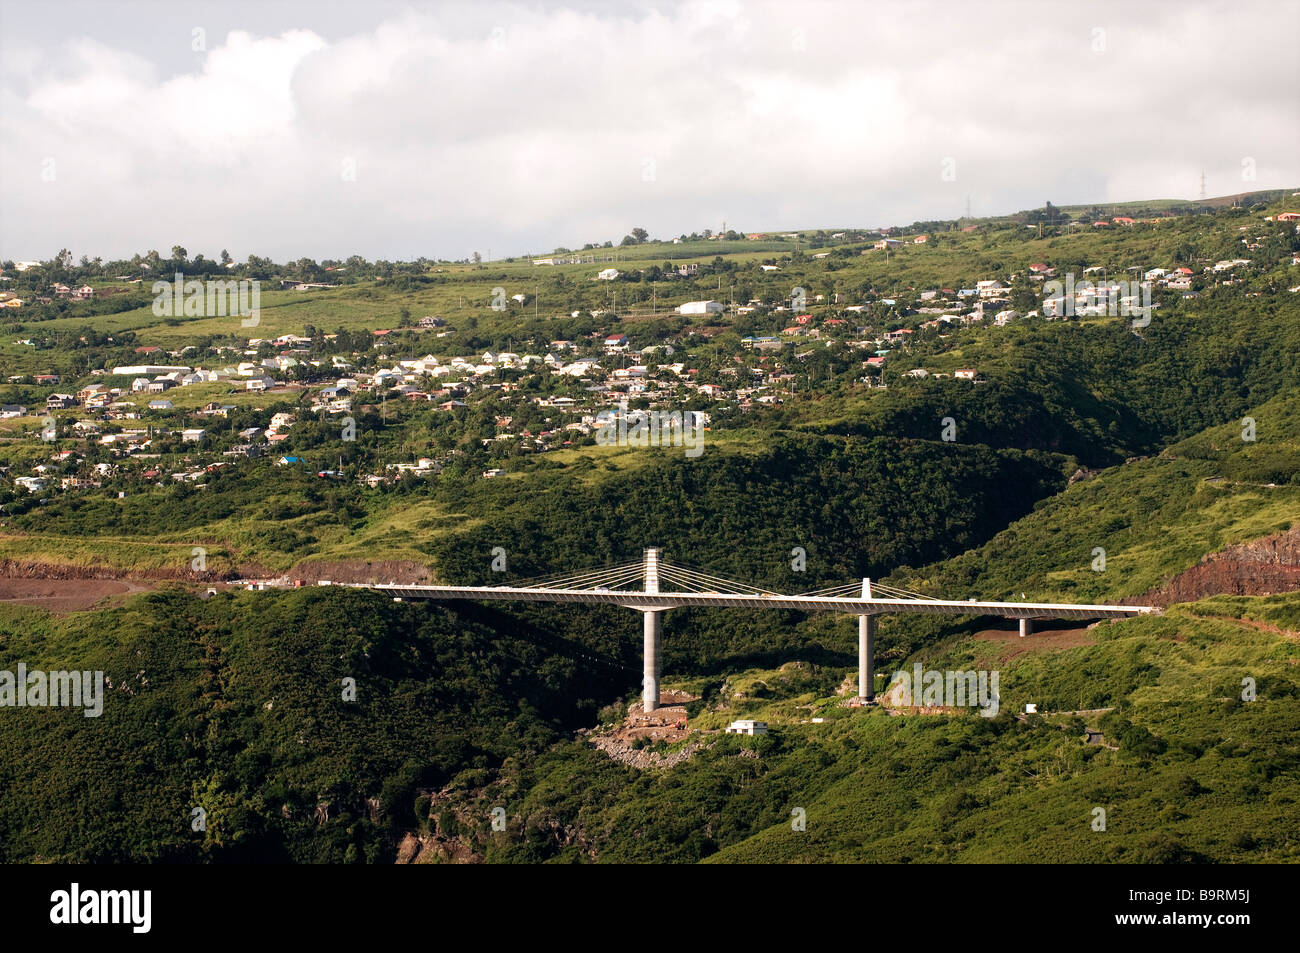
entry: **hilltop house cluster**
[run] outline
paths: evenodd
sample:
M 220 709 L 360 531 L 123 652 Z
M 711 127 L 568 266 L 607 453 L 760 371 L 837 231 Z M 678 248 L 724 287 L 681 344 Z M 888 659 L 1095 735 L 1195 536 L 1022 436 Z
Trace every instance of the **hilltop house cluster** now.
M 370 351 L 332 354 L 313 348 L 313 338 L 292 334 L 211 348 L 209 361 L 193 346 L 169 352 L 155 345 L 135 348 L 139 363 L 94 369 L 81 381 L 64 383 L 58 374 L 12 375 L 8 380 L 48 388 L 41 406 L 3 405 L 0 419 L 59 416 L 52 428 L 45 420 L 33 436 L 37 441 L 68 432 L 106 448 L 114 462 L 79 466 L 85 455 L 64 448 L 12 483 L 35 494 L 53 486 L 72 491 L 97 486 L 136 457 L 146 479 L 196 481 L 239 458 L 269 457 L 282 466 L 306 466 L 302 457 L 278 450 L 299 421 L 294 414 L 278 413 L 218 445 L 208 439 L 211 418 L 227 417 L 238 407 L 220 400 L 177 400 L 176 391 L 197 385 L 221 384 L 245 393 L 294 395 L 302 412 L 317 418 L 346 418 L 364 407 L 395 400 L 432 403 L 442 413 L 470 409 L 476 396 L 492 394 L 504 403 L 541 409 L 544 427 L 517 425 L 518 410 L 496 416 L 493 436 L 480 438 L 484 449 L 544 452 L 581 442 L 609 425 L 646 412 L 626 409 L 632 400 L 652 408 L 708 405 L 746 411 L 789 399 L 798 363 L 822 347 L 840 343 L 851 349 L 865 385 L 885 387 L 885 367 L 921 337 L 973 325 L 1004 326 L 1021 319 L 1096 315 L 1139 282 L 1169 296 L 1195 296 L 1199 287 L 1236 284 L 1257 265 L 1242 257 L 1201 265 L 1131 266 L 1117 279 L 1101 266 L 1085 266 L 1076 283 L 1062 283 L 1056 266 L 1040 261 L 1004 278 L 984 277 L 967 286 L 865 292 L 857 301 L 838 293 L 755 299 L 732 306 L 709 299 L 677 305 L 677 315 L 700 321 L 671 338 L 636 348 L 621 330 L 596 331 L 580 340 L 552 340 L 542 349 L 454 355 L 392 356 L 393 330 L 376 330 Z M 721 353 L 715 340 L 727 329 L 711 319 L 733 309 L 737 315 L 767 320 L 771 333 L 745 335 L 734 354 Z M 360 478 L 375 486 L 409 473 L 423 476 L 439 472 L 448 460 L 446 455 L 388 464 Z M 176 437 L 193 448 L 187 468 L 164 473 L 152 461 L 159 437 Z M 894 379 L 950 376 L 977 384 L 983 379 L 978 367 L 910 368 Z M 698 344 L 707 344 L 713 368 L 702 376 L 691 356 Z M 1265 241 L 1257 224 L 1243 226 L 1242 243 L 1249 252 Z M 54 285 L 53 294 L 93 298 L 93 289 Z M 444 318 L 425 316 L 418 327 L 450 334 Z M 1027 281 L 1039 306 L 1017 311 Z M 883 238 L 877 248 L 901 247 L 904 238 Z M 1044 293 L 1053 281 L 1070 288 L 1064 295 Z M 0 291 L 0 305 L 16 308 L 14 295 Z M 501 476 L 503 467 L 490 467 L 483 477 Z M 924 246 L 927 236 L 915 236 L 907 244 Z M 683 276 L 693 274 L 694 264 L 681 266 Z M 539 388 L 533 374 L 552 383 Z M 782 263 L 763 268 L 780 273 Z

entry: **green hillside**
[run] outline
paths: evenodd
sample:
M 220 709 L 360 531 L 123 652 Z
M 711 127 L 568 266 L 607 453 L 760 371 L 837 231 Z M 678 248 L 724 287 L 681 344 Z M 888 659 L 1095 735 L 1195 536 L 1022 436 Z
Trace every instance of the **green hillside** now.
M 245 262 L 228 273 L 266 284 L 258 326 L 241 328 L 238 316 L 154 315 L 148 285 L 115 278 L 128 268 L 209 276 L 210 259 L 39 266 L 11 282 L 29 300 L 0 326 L 0 584 L 0 669 L 88 669 L 108 676 L 102 716 L 27 706 L 0 711 L 0 861 L 594 862 L 1294 862 L 1300 859 L 1300 602 L 1291 547 L 1300 516 L 1300 314 L 1295 225 L 1275 218 L 1296 201 L 1287 193 L 1206 207 L 1147 201 L 1097 209 L 1154 220 L 1103 229 L 1062 226 L 1042 209 L 974 222 L 920 222 L 895 234 L 928 240 L 877 251 L 867 230 L 634 242 L 573 252 L 613 260 L 538 266 L 531 262 Z M 673 610 L 663 618 L 665 688 L 684 692 L 688 728 L 677 741 L 617 741 L 641 685 L 641 620 L 627 608 L 537 604 L 410 604 L 339 586 L 249 592 L 227 584 L 241 577 L 372 578 L 398 572 L 469 585 L 496 585 L 632 561 L 648 546 L 711 574 L 792 594 L 871 578 L 941 598 L 1159 604 L 1162 613 L 1092 626 L 1048 623 L 1022 641 L 1003 619 L 915 615 L 882 617 L 874 650 L 881 707 L 849 707 L 857 670 L 857 620 L 787 611 Z M 1081 278 L 1187 266 L 1188 278 L 1157 291 L 1149 325 L 1113 313 L 1046 321 L 1030 264 Z M 912 666 L 999 675 L 998 714 L 900 707 L 883 690 Z M 701 411 L 700 452 L 597 442 L 598 425 L 625 401 L 632 411 Z M 249 371 L 172 387 L 111 369 L 148 363 Z M 113 600 L 55 607 L 45 588 L 73 601 L 110 577 L 124 582 Z M 93 281 L 95 300 L 39 299 L 58 279 Z M 738 717 L 767 721 L 768 735 L 738 738 L 721 730 Z M 976 281 L 1010 282 L 986 314 L 976 308 Z M 707 317 L 671 314 L 674 305 L 707 298 L 729 306 Z M 245 387 L 257 367 L 274 373 L 272 390 Z

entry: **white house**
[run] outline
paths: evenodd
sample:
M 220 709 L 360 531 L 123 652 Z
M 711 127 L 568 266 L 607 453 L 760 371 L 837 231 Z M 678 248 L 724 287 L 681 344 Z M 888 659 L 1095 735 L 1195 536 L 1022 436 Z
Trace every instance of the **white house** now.
M 762 735 L 768 733 L 768 727 L 767 722 L 751 720 L 735 720 L 725 729 L 726 733 L 730 733 L 748 735 Z
M 595 370 L 600 370 L 600 365 L 594 361 L 588 360 L 579 360 L 565 366 L 557 372 L 566 375 L 576 377 L 581 377 Z
M 608 268 L 599 272 L 596 277 L 600 280 L 615 280 L 619 275 L 618 269 Z

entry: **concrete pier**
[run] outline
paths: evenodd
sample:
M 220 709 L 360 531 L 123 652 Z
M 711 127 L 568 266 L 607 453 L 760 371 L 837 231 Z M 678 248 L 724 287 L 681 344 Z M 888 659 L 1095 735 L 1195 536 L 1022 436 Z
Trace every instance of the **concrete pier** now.
M 643 712 L 652 712 L 659 707 L 660 685 L 659 645 L 662 625 L 662 611 L 643 610 Z M 645 563 L 645 593 L 659 594 L 659 580 L 658 567 L 660 551 L 656 548 L 647 548 L 644 553 Z
M 875 615 L 864 614 L 859 616 L 859 663 L 858 696 L 866 703 L 874 700 L 873 654 L 874 650 L 875 622 Z M 870 578 L 863 578 L 862 599 L 872 599 Z
M 644 642 L 643 655 L 643 711 L 649 713 L 657 709 L 659 705 L 660 687 L 659 643 L 661 631 L 661 611 L 643 611 Z
M 1033 619 L 1022 618 L 1017 621 L 1019 621 L 1019 636 L 1023 638 L 1033 633 Z
M 867 702 L 874 701 L 874 688 L 873 659 L 875 628 L 875 615 L 860 615 L 859 620 L 859 687 L 858 696 Z

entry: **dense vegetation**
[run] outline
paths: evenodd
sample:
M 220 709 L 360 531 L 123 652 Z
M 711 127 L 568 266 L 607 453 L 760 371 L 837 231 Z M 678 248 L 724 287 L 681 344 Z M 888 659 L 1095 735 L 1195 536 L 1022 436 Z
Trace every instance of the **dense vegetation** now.
M 0 667 L 102 669 L 110 684 L 98 719 L 65 709 L 4 709 L 0 732 L 0 862 L 41 859 L 86 861 L 225 860 L 372 861 L 391 857 L 393 832 L 413 825 L 416 788 L 441 786 L 460 774 L 538 752 L 556 740 L 557 732 L 588 720 L 620 682 L 609 679 L 617 667 L 578 661 L 583 646 L 443 611 L 400 605 L 371 594 L 334 590 L 199 598 L 176 590 L 147 596 L 122 609 L 55 621 L 33 610 L 6 608 L 0 618 Z M 191 830 L 193 808 L 206 810 L 206 831 Z M 355 701 L 344 700 L 345 678 L 355 679 Z

